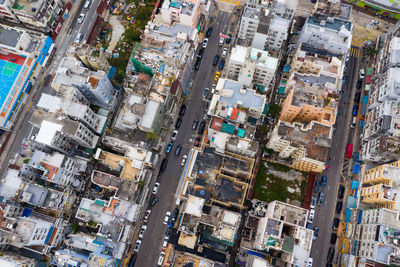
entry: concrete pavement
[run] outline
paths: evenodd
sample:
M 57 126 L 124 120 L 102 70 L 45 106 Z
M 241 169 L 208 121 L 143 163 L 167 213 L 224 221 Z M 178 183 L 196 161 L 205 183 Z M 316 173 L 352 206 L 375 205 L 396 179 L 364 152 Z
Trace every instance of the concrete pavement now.
M 200 68 L 197 72 L 193 73 L 193 81 L 191 90 L 184 103 L 189 107 L 186 112 L 171 154 L 167 156 L 169 161 L 166 171 L 159 176 L 158 180 L 161 184 L 157 195 L 159 202 L 152 208 L 152 212 L 147 224 L 148 229 L 145 235 L 134 266 L 155 266 L 161 251 L 162 240 L 164 239 L 166 227 L 162 222 L 166 212 L 174 210 L 176 198 L 175 193 L 183 169 L 180 165 L 182 156 L 188 153 L 197 132 L 192 130 L 192 123 L 195 117 L 201 119 L 205 106 L 205 102 L 201 100 L 203 90 L 207 87 L 211 88 L 217 67 L 212 66 L 213 57 L 217 54 L 221 55 L 222 51 L 222 47 L 218 45 L 219 38 L 218 36 L 220 32 L 226 32 L 231 17 L 231 13 L 219 12 L 218 16 L 213 27 L 213 32 L 209 39 L 208 46 L 202 60 Z M 179 157 L 175 157 L 173 153 L 178 144 L 184 145 L 182 151 Z M 132 244 L 136 243 L 133 239 Z M 153 199 L 150 196 L 148 200 Z
M 331 160 L 329 169 L 324 171 L 321 175 L 327 175 L 327 186 L 319 191 L 325 193 L 325 198 L 323 206 L 316 206 L 316 215 L 312 226 L 315 227 L 315 226 L 319 227 L 319 236 L 317 240 L 313 241 L 311 256 L 313 259 L 313 266 L 325 266 L 327 257 L 328 250 L 330 246 L 330 238 L 332 231 L 332 223 L 333 219 L 336 215 L 335 211 L 338 187 L 339 182 L 343 182 L 341 173 L 345 150 L 347 144 L 352 116 L 353 100 L 355 92 L 355 85 L 358 79 L 358 73 L 359 55 L 362 53 L 352 53 L 356 56 L 350 56 L 347 72 L 346 71 L 347 79 L 346 84 L 342 87 L 343 93 L 343 98 L 340 103 L 340 115 L 336 118 L 337 124 L 336 132 L 334 133 L 330 153 Z M 342 212 L 346 209 L 344 206 Z M 354 47 L 351 49 L 359 49 Z

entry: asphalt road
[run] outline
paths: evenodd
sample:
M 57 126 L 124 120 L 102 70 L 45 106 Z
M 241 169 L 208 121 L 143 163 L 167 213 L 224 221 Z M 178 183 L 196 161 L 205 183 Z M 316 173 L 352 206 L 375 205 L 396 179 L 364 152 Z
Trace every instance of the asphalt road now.
M 188 108 L 183 118 L 183 122 L 180 127 L 178 135 L 171 153 L 168 157 L 168 164 L 165 172 L 159 176 L 158 180 L 161 184 L 157 196 L 160 200 L 152 209 L 152 212 L 148 221 L 148 229 L 144 236 L 141 247 L 136 259 L 135 266 L 156 266 L 161 250 L 162 240 L 164 239 L 166 227 L 163 223 L 164 216 L 168 210 L 172 212 L 175 207 L 176 198 L 175 194 L 183 168 L 180 164 L 183 155 L 187 154 L 192 146 L 194 138 L 196 137 L 197 131 L 192 130 L 192 124 L 195 117 L 201 119 L 206 103 L 201 100 L 204 88 L 208 87 L 211 88 L 217 67 L 212 66 L 213 57 L 217 54 L 221 55 L 222 51 L 222 47 L 218 45 L 219 38 L 218 36 L 220 32 L 226 32 L 231 17 L 231 13 L 219 12 L 218 16 L 213 27 L 213 33 L 209 38 L 209 42 L 199 70 L 193 73 L 193 82 L 191 91 L 184 103 Z M 177 145 L 184 145 L 179 157 L 175 157 L 174 152 Z M 153 199 L 150 196 L 149 200 Z
M 339 217 L 339 215 L 335 213 L 336 202 L 337 198 L 338 184 L 343 180 L 341 176 L 342 165 L 348 138 L 347 138 L 350 133 L 350 122 L 353 118 L 352 114 L 353 100 L 355 92 L 355 88 L 358 78 L 358 70 L 359 58 L 350 56 L 346 73 L 347 77 L 346 83 L 342 89 L 344 91 L 340 106 L 340 114 L 337 118 L 337 129 L 333 136 L 332 144 L 329 156 L 331 157 L 329 169 L 324 171 L 319 177 L 323 175 L 327 175 L 327 184 L 325 188 L 321 188 L 319 192 L 324 192 L 325 198 L 323 205 L 315 207 L 316 213 L 312 227 L 318 226 L 319 230 L 319 235 L 317 240 L 313 241 L 311 252 L 311 256 L 313 259 L 313 266 L 325 266 L 329 247 L 333 245 L 330 244 L 330 238 L 332 231 L 332 223 L 334 216 Z M 345 207 L 343 207 L 341 212 L 345 212 Z

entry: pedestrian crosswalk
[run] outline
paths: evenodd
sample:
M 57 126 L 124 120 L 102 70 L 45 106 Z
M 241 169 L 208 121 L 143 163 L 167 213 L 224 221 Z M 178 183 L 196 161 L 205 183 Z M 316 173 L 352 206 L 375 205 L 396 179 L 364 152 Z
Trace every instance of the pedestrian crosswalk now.
M 361 49 L 353 47 L 350 49 L 350 56 L 360 58 L 361 56 Z

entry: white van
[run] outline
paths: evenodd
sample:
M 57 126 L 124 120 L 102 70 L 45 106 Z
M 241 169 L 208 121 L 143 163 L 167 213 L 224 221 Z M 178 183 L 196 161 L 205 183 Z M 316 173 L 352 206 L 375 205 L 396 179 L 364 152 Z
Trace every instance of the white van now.
M 158 260 L 158 264 L 159 266 L 163 264 L 165 253 L 163 252 L 161 252 Z
M 84 5 L 84 9 L 88 9 L 90 7 L 91 1 L 92 0 L 86 0 L 85 4 Z

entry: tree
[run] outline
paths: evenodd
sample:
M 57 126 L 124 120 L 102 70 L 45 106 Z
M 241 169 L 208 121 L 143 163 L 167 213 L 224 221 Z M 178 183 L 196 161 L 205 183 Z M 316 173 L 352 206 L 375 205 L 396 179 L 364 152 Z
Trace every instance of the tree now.
M 140 42 L 141 40 L 141 33 L 138 29 L 130 27 L 128 27 L 125 31 L 124 36 L 125 34 L 125 41 L 129 44 L 131 44 L 135 42 Z
M 73 234 L 75 234 L 79 231 L 80 227 L 78 223 L 74 223 L 72 226 L 72 230 Z
M 145 184 L 146 183 L 142 180 L 138 182 L 138 184 L 139 188 L 143 188 Z
M 277 104 L 273 104 L 269 107 L 268 112 L 272 117 L 276 117 L 281 111 L 281 106 Z

